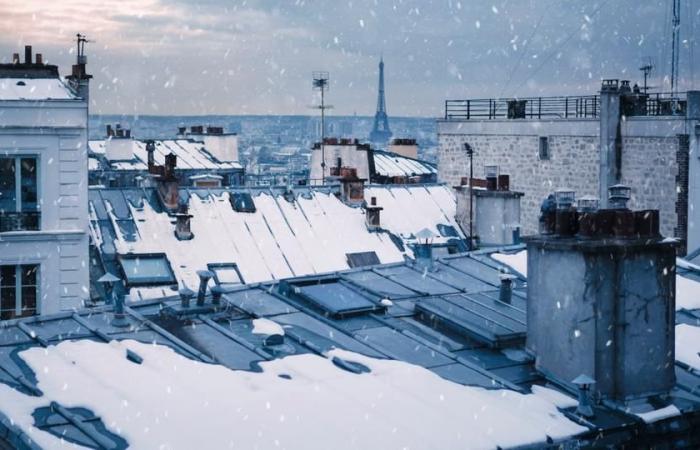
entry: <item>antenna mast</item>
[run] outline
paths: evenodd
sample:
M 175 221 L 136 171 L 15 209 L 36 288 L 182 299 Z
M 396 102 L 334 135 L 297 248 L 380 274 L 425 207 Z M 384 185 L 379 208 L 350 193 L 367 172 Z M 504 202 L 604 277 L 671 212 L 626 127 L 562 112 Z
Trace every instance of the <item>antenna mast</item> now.
M 679 45 L 680 33 L 680 0 L 672 0 L 673 4 L 672 13 L 672 50 L 671 73 L 671 92 L 672 96 L 675 96 L 678 85 L 678 71 L 680 47 Z
M 649 58 L 646 64 L 639 68 L 639 70 L 643 72 L 644 80 L 642 89 L 644 94 L 647 94 L 649 89 L 648 84 L 648 78 L 654 67 L 653 62 L 652 64 L 651 58 Z
M 315 71 L 312 75 L 313 80 L 312 83 L 313 89 L 321 92 L 321 105 L 316 108 L 321 109 L 321 148 L 322 156 L 321 160 L 322 178 L 322 184 L 325 184 L 325 110 L 331 108 L 331 106 L 325 106 L 325 92 L 329 87 L 329 72 L 325 71 Z

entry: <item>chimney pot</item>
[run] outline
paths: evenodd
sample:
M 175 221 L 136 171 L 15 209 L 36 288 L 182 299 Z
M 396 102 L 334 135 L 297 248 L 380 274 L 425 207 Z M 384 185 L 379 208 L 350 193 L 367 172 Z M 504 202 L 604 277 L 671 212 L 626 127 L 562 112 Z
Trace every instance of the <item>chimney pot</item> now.
M 515 277 L 514 275 L 507 273 L 503 273 L 499 275 L 500 280 L 499 297 L 499 301 L 506 304 L 511 304 L 512 300 L 512 284 Z
M 198 293 L 197 298 L 197 306 L 203 306 L 205 298 L 207 287 L 209 280 L 215 275 L 211 271 L 207 270 L 201 270 L 196 272 L 200 280 L 200 284 Z
M 221 299 L 225 289 L 218 285 L 211 288 L 212 299 L 212 303 L 215 305 L 219 305 L 221 303 Z
M 193 291 L 185 286 L 178 291 L 179 294 L 181 299 L 181 306 L 184 308 L 189 308 L 191 300 L 194 295 L 194 291 Z

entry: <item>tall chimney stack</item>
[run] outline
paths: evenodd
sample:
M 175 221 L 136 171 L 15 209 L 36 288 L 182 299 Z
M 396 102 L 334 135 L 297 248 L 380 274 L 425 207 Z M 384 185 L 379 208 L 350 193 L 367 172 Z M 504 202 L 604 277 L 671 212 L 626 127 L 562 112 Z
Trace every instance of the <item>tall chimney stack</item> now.
M 32 64 L 33 60 L 32 59 L 32 46 L 30 45 L 26 45 L 25 48 L 25 64 Z
M 536 355 L 536 368 L 567 385 L 583 373 L 595 381 L 593 396 L 622 403 L 632 399 L 667 394 L 675 384 L 675 269 L 676 243 L 664 240 L 655 230 L 649 230 L 654 221 L 640 221 L 642 229 L 629 233 L 617 233 L 612 226 L 600 226 L 602 220 L 608 220 L 610 210 L 586 211 L 585 221 L 599 225 L 591 232 L 589 224 L 579 229 L 579 235 L 539 235 L 527 237 L 528 271 L 527 348 Z M 616 216 L 630 211 L 616 210 Z

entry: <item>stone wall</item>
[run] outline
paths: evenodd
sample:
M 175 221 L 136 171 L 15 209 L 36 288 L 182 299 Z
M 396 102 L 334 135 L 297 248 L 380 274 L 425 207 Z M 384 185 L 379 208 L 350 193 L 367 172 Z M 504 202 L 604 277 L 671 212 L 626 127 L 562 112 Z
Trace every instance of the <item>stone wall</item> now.
M 440 134 L 438 157 L 439 181 L 458 186 L 461 178 L 469 175 L 469 163 L 463 149 L 463 142 L 469 142 L 474 150 L 474 177 L 484 178 L 484 165 L 498 164 L 500 168 L 500 174 L 510 174 L 510 190 L 524 192 L 521 202 L 521 222 L 523 234 L 532 234 L 537 231 L 540 206 L 543 199 L 555 189 L 564 187 L 574 189 L 578 195 L 596 195 L 598 187 L 598 138 L 583 136 L 549 136 L 549 160 L 539 160 L 539 136 L 489 135 L 450 135 Z
M 439 146 L 438 157 L 439 181 L 458 186 L 461 178 L 469 175 L 469 163 L 463 148 L 463 143 L 468 142 L 474 150 L 474 177 L 484 178 L 484 165 L 499 164 L 501 174 L 510 174 L 510 190 L 525 192 L 521 205 L 522 234 L 532 234 L 537 231 L 540 206 L 543 199 L 550 193 L 559 188 L 567 188 L 575 190 L 577 198 L 586 195 L 598 196 L 599 176 L 599 136 L 549 135 L 544 133 L 528 135 L 470 134 L 466 125 L 460 133 L 438 133 Z M 676 236 L 678 221 L 677 208 L 678 194 L 685 188 L 677 186 L 679 175 L 678 155 L 679 137 L 674 135 L 659 137 L 623 137 L 621 182 L 632 187 L 632 201 L 630 206 L 634 209 L 660 209 L 662 235 Z M 549 145 L 549 160 L 539 160 L 539 136 L 547 136 Z

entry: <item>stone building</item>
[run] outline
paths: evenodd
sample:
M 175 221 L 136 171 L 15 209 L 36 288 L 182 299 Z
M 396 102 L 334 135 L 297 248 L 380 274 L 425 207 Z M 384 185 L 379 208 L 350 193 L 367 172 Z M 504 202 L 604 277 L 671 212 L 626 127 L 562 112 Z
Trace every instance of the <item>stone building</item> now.
M 26 316 L 51 313 L 80 307 L 88 296 L 87 124 L 88 116 L 88 85 L 90 76 L 85 73 L 85 57 L 80 49 L 72 74 L 64 80 L 59 77 L 58 66 L 44 64 L 41 53 L 32 58 L 32 46 L 26 46 L 24 63 L 16 53 L 10 63 L 0 65 L 0 321 Z
M 694 91 L 675 97 L 659 94 L 645 94 L 636 89 L 632 90 L 627 81 L 605 80 L 600 93 L 593 96 L 519 99 L 451 100 L 446 102 L 445 118 L 438 121 L 439 152 L 438 157 L 439 180 L 456 186 L 469 172 L 469 162 L 463 145 L 468 142 L 474 150 L 474 176 L 483 178 L 485 165 L 499 165 L 501 173 L 510 174 L 511 189 L 524 192 L 522 200 L 522 230 L 525 235 L 536 232 L 540 206 L 543 199 L 556 188 L 568 188 L 576 191 L 577 197 L 592 196 L 600 198 L 602 208 L 607 204 L 606 192 L 609 186 L 619 183 L 632 187 L 632 209 L 660 209 L 662 234 L 687 240 L 689 250 L 700 246 L 700 208 L 692 208 L 700 194 L 700 183 L 696 180 L 700 169 L 698 135 L 700 131 L 700 92 Z

